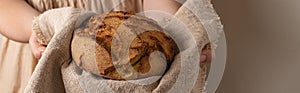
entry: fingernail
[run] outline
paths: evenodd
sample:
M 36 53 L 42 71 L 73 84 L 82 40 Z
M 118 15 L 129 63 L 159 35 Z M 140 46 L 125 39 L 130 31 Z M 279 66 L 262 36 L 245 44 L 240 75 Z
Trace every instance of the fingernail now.
M 200 62 L 202 62 L 206 61 L 206 55 L 201 55 L 200 58 Z

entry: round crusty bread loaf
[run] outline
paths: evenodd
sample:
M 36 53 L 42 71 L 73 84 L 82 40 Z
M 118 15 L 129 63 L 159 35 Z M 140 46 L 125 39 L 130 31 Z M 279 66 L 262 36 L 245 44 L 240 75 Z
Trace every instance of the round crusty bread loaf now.
M 168 34 L 164 33 L 162 29 L 154 20 L 147 18 L 143 16 L 134 15 L 131 13 L 119 11 L 115 11 L 107 14 L 99 15 L 92 16 L 89 20 L 81 25 L 83 27 L 76 28 L 73 36 L 71 48 L 73 58 L 77 65 L 81 68 L 85 70 L 95 74 L 100 75 L 106 78 L 119 80 L 130 79 L 134 79 L 143 78 L 156 75 L 160 75 L 164 73 L 164 71 L 173 60 L 174 56 L 178 53 L 178 49 L 175 43 Z

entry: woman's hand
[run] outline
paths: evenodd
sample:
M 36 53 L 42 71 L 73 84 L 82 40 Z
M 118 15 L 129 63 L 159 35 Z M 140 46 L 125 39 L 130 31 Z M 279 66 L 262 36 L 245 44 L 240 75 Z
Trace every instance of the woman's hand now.
M 31 47 L 31 50 L 33 54 L 36 59 L 40 59 L 42 55 L 46 48 L 45 46 L 39 44 L 37 40 L 37 38 L 35 34 L 36 33 L 32 33 L 29 40 L 29 43 Z
M 212 56 L 210 44 L 207 44 L 202 50 L 200 57 L 200 63 L 209 62 L 211 62 L 212 58 Z
M 211 50 L 209 49 L 205 50 L 202 50 L 200 57 L 200 63 L 209 62 L 211 62 L 212 57 L 211 52 Z

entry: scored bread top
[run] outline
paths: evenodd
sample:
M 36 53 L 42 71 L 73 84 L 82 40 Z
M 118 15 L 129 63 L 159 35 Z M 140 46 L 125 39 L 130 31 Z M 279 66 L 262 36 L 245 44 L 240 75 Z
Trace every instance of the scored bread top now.
M 162 33 L 163 29 L 153 20 L 143 16 L 135 15 L 132 13 L 120 11 L 115 11 L 107 14 L 101 15 L 96 15 L 90 18 L 90 20 L 86 23 L 84 27 L 77 28 L 74 33 L 74 37 L 72 41 L 72 54 L 73 58 L 77 64 L 81 68 L 91 72 L 102 76 L 106 78 L 121 80 L 124 79 L 133 79 L 142 78 L 150 76 L 162 74 L 164 69 L 173 61 L 174 56 L 178 53 L 178 49 L 174 41 L 167 33 L 163 32 Z M 160 56 L 151 57 L 151 54 L 156 51 L 160 51 L 164 55 Z M 86 53 L 86 51 L 92 51 L 94 53 Z M 85 49 L 87 48 L 92 48 L 94 49 Z M 83 37 L 85 39 L 83 42 Z M 165 60 L 164 62 L 164 56 L 165 56 Z

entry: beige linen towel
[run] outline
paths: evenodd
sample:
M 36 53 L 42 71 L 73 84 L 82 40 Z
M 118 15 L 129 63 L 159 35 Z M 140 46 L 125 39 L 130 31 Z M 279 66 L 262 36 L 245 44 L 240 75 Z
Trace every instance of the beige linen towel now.
M 120 93 L 135 92 L 141 93 L 148 92 L 159 93 L 168 91 L 182 93 L 191 92 L 195 93 L 204 92 L 205 79 L 206 75 L 205 73 L 206 67 L 201 63 L 201 69 L 199 69 L 199 65 L 194 65 L 199 63 L 199 59 L 195 59 L 199 52 L 195 52 L 195 49 L 200 49 L 209 42 L 216 42 L 219 32 L 222 28 L 216 15 L 211 7 L 210 1 L 206 0 L 188 0 L 178 11 L 175 15 L 175 21 L 171 20 L 164 28 L 173 35 L 175 39 L 181 41 L 180 44 L 184 43 L 182 47 L 181 53 L 176 56 L 175 60 L 168 71 L 162 77 L 156 76 L 138 80 L 124 81 L 107 80 L 80 69 L 71 58 L 70 44 L 72 37 L 73 31 L 79 19 L 86 17 L 86 13 L 74 8 L 66 8 L 51 10 L 46 12 L 35 19 L 35 30 L 40 30 L 44 33 L 54 33 L 50 41 L 44 54 L 38 64 L 24 92 L 72 92 L 80 93 L 83 92 L 105 92 L 109 93 L 114 92 L 122 92 Z M 161 80 L 146 84 L 144 83 L 158 78 Z M 212 18 L 206 16 L 208 15 L 199 13 L 211 13 Z M 177 24 L 184 24 L 186 29 L 180 29 L 183 25 L 175 25 Z M 209 6 L 198 6 L 197 3 L 207 5 Z M 199 11 L 199 8 L 204 8 L 205 11 Z M 204 29 L 210 29 L 206 34 Z M 190 33 L 190 35 L 184 35 L 184 33 Z M 193 4 L 192 8 L 189 4 Z M 211 30 L 212 27 L 215 30 Z M 192 38 L 186 38 L 188 37 L 194 37 Z M 198 46 L 192 44 L 194 43 Z M 190 32 L 183 32 L 188 31 Z

